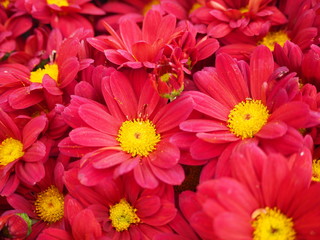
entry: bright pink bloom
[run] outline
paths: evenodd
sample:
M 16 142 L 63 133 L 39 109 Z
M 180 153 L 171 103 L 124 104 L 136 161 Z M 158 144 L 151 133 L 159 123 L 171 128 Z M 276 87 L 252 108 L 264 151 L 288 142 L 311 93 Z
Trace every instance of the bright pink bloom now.
M 41 232 L 37 238 L 37 240 L 55 240 L 59 239 L 68 240 L 86 240 L 90 239 L 101 240 L 111 240 L 111 238 L 106 237 L 102 237 L 102 230 L 100 225 L 93 213 L 90 209 L 83 209 L 83 208 L 78 201 L 70 197 L 68 197 L 65 202 L 65 208 L 67 209 L 66 213 L 67 215 L 67 219 L 69 223 L 66 227 L 67 229 L 69 226 L 70 230 L 69 231 L 62 229 L 51 227 L 45 229 Z
M 28 184 L 33 185 L 40 181 L 45 175 L 43 164 L 46 152 L 46 146 L 38 139 L 41 133 L 43 132 L 47 125 L 47 120 L 45 116 L 39 116 L 32 119 L 21 129 L 14 123 L 13 119 L 0 108 L 0 123 L 1 127 L 0 132 L 0 192 L 1 196 L 7 196 L 13 193 L 17 188 L 21 182 Z
M 8 197 L 7 198 L 8 203 L 16 210 L 20 212 L 25 213 L 33 220 L 35 220 L 34 225 L 33 223 L 31 233 L 27 239 L 34 240 L 45 228 L 52 227 L 61 229 L 65 229 L 66 220 L 65 217 L 65 208 L 66 194 L 62 177 L 64 173 L 64 165 L 56 158 L 50 158 L 45 164 L 45 175 L 42 180 L 33 185 L 20 185 L 16 192 Z
M 60 151 L 70 156 L 82 157 L 79 178 L 82 183 L 89 186 L 96 184 L 104 178 L 106 173 L 113 171 L 115 178 L 133 170 L 136 181 L 141 187 L 154 188 L 161 182 L 176 185 L 180 184 L 184 178 L 183 168 L 178 164 L 180 157 L 180 151 L 174 144 L 170 143 L 170 136 L 180 131 L 177 127 L 179 123 L 186 119 L 192 110 L 192 100 L 188 97 L 182 97 L 168 103 L 157 94 L 147 77 L 147 73 L 143 70 L 131 72 L 130 80 L 125 74 L 114 70 L 108 77 L 104 77 L 101 88 L 107 107 L 91 100 L 73 96 L 70 104 L 63 113 L 64 120 L 75 129 L 70 132 L 69 137 L 59 143 Z
M 113 180 L 109 178 L 102 181 L 94 187 L 88 187 L 81 185 L 77 177 L 78 176 L 77 169 L 75 168 L 66 173 L 65 178 L 66 185 L 71 195 L 83 205 L 85 209 L 89 209 L 93 212 L 96 219 L 100 224 L 104 236 L 110 237 L 112 239 L 125 239 L 132 240 L 145 238 L 150 239 L 157 234 L 164 232 L 173 232 L 168 225 L 174 218 L 177 212 L 173 203 L 173 189 L 171 185 L 161 184 L 156 188 L 151 190 L 141 188 L 135 181 L 131 174 L 126 175 Z
M 283 76 L 282 67 L 274 71 L 274 62 L 270 50 L 264 46 L 260 46 L 254 51 L 249 65 L 241 61 L 237 61 L 226 54 L 217 55 L 216 68 L 208 67 L 194 74 L 194 81 L 201 91 L 189 91 L 184 94 L 192 97 L 195 103 L 194 109 L 206 115 L 206 119 L 190 119 L 180 124 L 180 128 L 185 131 L 196 133 L 198 140 L 191 144 L 191 155 L 196 159 L 207 159 L 219 156 L 226 148 L 230 149 L 236 144 L 244 139 L 251 138 L 258 140 L 260 145 L 267 151 L 280 152 L 287 154 L 295 152 L 303 146 L 303 141 L 298 129 L 317 125 L 319 112 L 313 110 L 304 102 L 296 98 L 299 93 L 299 83 L 294 73 Z M 291 140 L 293 136 L 297 141 Z
M 161 59 L 165 46 L 171 43 L 173 39 L 177 37 L 181 33 L 182 29 L 176 27 L 176 18 L 172 15 L 167 15 L 163 16 L 157 11 L 148 11 L 142 24 L 142 30 L 137 24 L 137 23 L 130 19 L 125 19 L 120 22 L 119 30 L 119 34 L 106 23 L 104 25 L 107 30 L 112 36 L 102 36 L 88 39 L 89 43 L 98 50 L 104 52 L 106 57 L 110 62 L 120 66 L 127 66 L 133 68 L 140 68 L 143 66 L 151 68 L 154 68 L 156 62 Z
M 52 28 L 59 28 L 62 33 L 64 37 L 68 37 L 80 28 L 83 28 L 91 32 L 93 36 L 93 27 L 91 22 L 83 16 L 83 14 L 98 15 L 103 15 L 104 11 L 97 7 L 92 3 L 90 3 L 90 0 L 75 0 L 71 1 L 67 0 L 29 0 L 31 1 L 25 1 L 23 8 L 28 12 L 36 19 L 45 24 L 50 24 Z
M 319 214 L 320 212 L 318 195 L 320 190 L 320 185 L 310 185 L 311 179 L 311 153 L 306 149 L 285 159 L 281 154 L 273 154 L 267 155 L 253 143 L 240 145 L 231 157 L 232 178 L 221 178 L 207 181 L 199 185 L 197 193 L 185 192 L 181 197 L 183 207 L 191 223 L 204 239 L 235 240 L 244 239 L 271 239 L 277 235 L 281 239 L 318 239 L 320 234 Z M 193 207 L 189 198 L 198 200 L 198 207 L 193 214 L 187 209 Z M 204 229 L 204 221 L 209 227 Z

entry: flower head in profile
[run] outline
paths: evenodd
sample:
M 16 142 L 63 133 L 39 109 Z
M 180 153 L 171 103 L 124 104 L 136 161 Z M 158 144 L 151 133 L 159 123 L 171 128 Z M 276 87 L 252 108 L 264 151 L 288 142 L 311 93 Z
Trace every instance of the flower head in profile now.
M 206 115 L 203 119 L 190 119 L 180 124 L 182 130 L 195 133 L 198 139 L 192 143 L 190 151 L 195 159 L 207 159 L 219 156 L 226 148 L 246 139 L 256 139 L 265 150 L 289 154 L 295 152 L 301 148 L 303 143 L 298 129 L 317 125 L 319 113 L 311 109 L 306 103 L 295 98 L 299 92 L 299 84 L 294 72 L 280 78 L 284 68 L 274 69 L 274 61 L 270 50 L 264 46 L 260 46 L 254 51 L 249 65 L 241 61 L 237 61 L 226 54 L 221 54 L 217 56 L 215 68 L 208 67 L 194 74 L 194 81 L 201 91 L 191 91 L 184 93 L 192 97 L 195 103 L 194 109 Z M 293 141 L 294 137 L 298 141 Z
M 311 179 L 311 153 L 307 148 L 287 158 L 280 154 L 265 154 L 254 142 L 240 144 L 231 155 L 232 178 L 224 177 L 204 182 L 198 186 L 197 193 L 184 192 L 181 197 L 181 204 L 185 212 L 189 217 L 191 224 L 204 239 L 219 239 L 223 240 L 250 239 L 259 240 L 282 239 L 318 239 L 320 234 L 319 215 L 319 200 L 317 196 L 320 190 L 320 185 L 310 185 Z M 189 198 L 198 200 L 197 208 L 192 207 L 194 214 L 188 210 Z M 211 228 L 204 228 L 200 219 L 204 219 Z
M 105 177 L 105 173 L 112 171 L 115 177 L 133 171 L 135 179 L 141 187 L 154 188 L 161 182 L 176 185 L 180 184 L 184 178 L 184 172 L 179 163 L 180 149 L 170 142 L 170 138 L 174 133 L 179 132 L 178 125 L 187 118 L 192 110 L 193 103 L 190 97 L 181 97 L 169 103 L 165 99 L 161 98 L 152 86 L 148 78 L 148 74 L 143 70 L 129 72 L 130 79 L 123 73 L 114 70 L 108 78 L 104 78 L 101 88 L 107 107 L 91 100 L 74 96 L 70 104 L 63 113 L 64 118 L 70 126 L 74 128 L 67 137 L 59 143 L 60 151 L 70 156 L 81 157 L 81 167 L 79 173 L 80 180 L 83 184 L 91 186 L 96 184 Z

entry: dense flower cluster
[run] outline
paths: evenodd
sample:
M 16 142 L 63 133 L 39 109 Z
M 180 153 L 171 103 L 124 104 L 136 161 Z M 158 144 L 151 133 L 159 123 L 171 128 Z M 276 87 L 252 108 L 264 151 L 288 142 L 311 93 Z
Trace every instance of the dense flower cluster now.
M 317 0 L 154 0 L 0 0 L 0 239 L 55 240 L 202 240 L 320 240 L 320 132 L 320 4 Z

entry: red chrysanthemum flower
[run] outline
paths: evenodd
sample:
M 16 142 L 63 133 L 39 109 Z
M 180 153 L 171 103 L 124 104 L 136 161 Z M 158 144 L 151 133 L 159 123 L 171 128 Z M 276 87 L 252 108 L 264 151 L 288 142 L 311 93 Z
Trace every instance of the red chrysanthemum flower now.
M 319 112 L 311 110 L 305 102 L 295 99 L 299 92 L 299 84 L 294 72 L 278 79 L 282 72 L 282 67 L 274 71 L 274 62 L 270 50 L 264 46 L 259 46 L 252 55 L 250 66 L 241 61 L 237 61 L 226 54 L 217 55 L 216 68 L 208 67 L 194 74 L 194 81 L 201 91 L 192 91 L 184 93 L 192 97 L 195 103 L 194 109 L 206 115 L 206 119 L 191 119 L 179 124 L 182 130 L 195 133 L 198 138 L 191 146 L 190 150 L 193 157 L 197 159 L 208 159 L 219 156 L 229 146 L 228 151 L 236 144 L 245 139 L 255 138 L 266 151 L 282 152 L 284 154 L 290 154 L 300 149 L 303 145 L 303 141 L 298 129 L 317 125 L 319 120 Z
M 144 67 L 154 68 L 156 62 L 160 59 L 163 52 L 163 48 L 181 33 L 182 29 L 177 27 L 176 26 L 176 18 L 172 15 L 167 15 L 163 16 L 157 11 L 150 10 L 147 13 L 142 24 L 142 30 L 138 25 L 138 24 L 131 19 L 125 19 L 119 23 L 119 34 L 106 23 L 103 24 L 111 36 L 99 36 L 95 38 L 89 38 L 88 40 L 91 45 L 100 51 L 103 52 L 108 60 L 113 63 L 120 66 L 127 66 L 133 68 L 139 68 Z
M 181 199 L 183 207 L 190 219 L 191 224 L 199 233 L 205 239 L 233 240 L 244 239 L 262 240 L 279 239 L 285 239 L 289 240 L 300 239 L 315 240 L 320 238 L 320 226 L 319 222 L 320 214 L 319 201 L 320 185 L 310 185 L 311 179 L 311 152 L 305 148 L 303 151 L 286 158 L 279 154 L 266 155 L 256 144 L 249 143 L 241 145 L 232 153 L 231 160 L 232 178 L 221 178 L 207 181 L 199 185 L 196 194 L 189 192 L 183 193 Z M 198 201 L 198 208 L 191 207 L 196 211 L 192 215 L 188 209 L 189 199 L 195 199 L 195 194 Z M 203 228 L 207 224 L 209 228 Z M 205 224 L 201 220 L 205 220 Z
M 67 230 L 51 227 L 45 229 L 41 232 L 37 238 L 37 240 L 54 240 L 58 239 L 69 240 L 86 240 L 90 239 L 99 240 L 111 240 L 111 238 L 105 237 L 102 236 L 102 230 L 100 225 L 93 213 L 90 209 L 84 209 L 78 201 L 69 196 L 65 199 L 65 205 L 67 217 L 69 224 L 65 227 L 71 230 Z
M 75 81 L 75 78 L 79 70 L 88 66 L 87 61 L 82 67 L 81 63 L 83 63 L 77 56 L 79 51 L 80 45 L 79 39 L 76 36 L 63 40 L 57 51 L 50 53 L 51 56 L 44 65 L 32 71 L 23 65 L 19 64 L 4 64 L 0 66 L 1 85 L 0 87 L 0 91 L 5 92 L 1 97 L 7 99 L 3 101 L 6 102 L 14 109 L 25 109 L 41 102 L 45 100 L 46 106 L 50 110 L 54 108 L 56 103 L 62 103 L 65 96 L 69 97 L 69 95 L 64 93 L 68 86 Z
M 45 175 L 43 179 L 33 186 L 27 185 L 20 185 L 16 192 L 8 197 L 7 198 L 8 203 L 16 210 L 26 214 L 34 221 L 31 233 L 27 239 L 34 240 L 45 228 L 52 227 L 63 229 L 65 228 L 65 197 L 66 199 L 63 180 L 64 168 L 63 164 L 57 159 L 50 158 L 45 164 Z
M 94 213 L 95 217 L 100 224 L 102 229 L 103 235 L 115 239 L 151 239 L 157 234 L 164 232 L 172 232 L 171 228 L 167 225 L 175 218 L 177 211 L 173 202 L 173 189 L 171 185 L 161 184 L 156 188 L 151 190 L 141 188 L 135 181 L 131 173 L 113 180 L 109 178 L 102 181 L 97 185 L 93 187 L 88 187 L 81 185 L 78 179 L 78 169 L 74 168 L 66 173 L 65 182 L 70 194 L 81 203 L 85 208 L 89 209 Z
M 192 100 L 188 97 L 182 97 L 168 103 L 157 94 L 147 77 L 147 73 L 143 71 L 136 71 L 129 81 L 125 74 L 115 71 L 105 78 L 101 88 L 107 107 L 90 100 L 74 96 L 70 104 L 62 114 L 67 123 L 74 128 L 70 133 L 68 137 L 59 143 L 60 151 L 71 156 L 82 157 L 79 177 L 81 182 L 86 185 L 94 185 L 104 178 L 106 172 L 114 171 L 114 177 L 133 171 L 136 180 L 141 187 L 154 188 L 161 182 L 176 185 L 180 184 L 184 178 L 183 168 L 178 164 L 180 157 L 180 149 L 170 142 L 170 136 L 180 131 L 177 126 L 188 117 L 192 109 Z
M 43 116 L 39 116 L 28 121 L 21 131 L 10 116 L 0 109 L 0 155 L 0 194 L 3 196 L 8 196 L 14 192 L 21 182 L 32 185 L 40 181 L 45 175 L 43 163 L 46 152 L 46 146 L 38 139 L 40 134 L 43 132 L 47 125 L 47 119 Z
M 68 37 L 80 28 L 83 28 L 91 32 L 93 36 L 93 27 L 91 22 L 81 14 L 99 15 L 103 15 L 104 11 L 96 6 L 88 0 L 31 0 L 24 2 L 24 5 L 18 7 L 24 8 L 24 10 L 28 12 L 36 19 L 45 24 L 51 24 L 52 28 L 59 28 L 63 35 L 63 36 Z

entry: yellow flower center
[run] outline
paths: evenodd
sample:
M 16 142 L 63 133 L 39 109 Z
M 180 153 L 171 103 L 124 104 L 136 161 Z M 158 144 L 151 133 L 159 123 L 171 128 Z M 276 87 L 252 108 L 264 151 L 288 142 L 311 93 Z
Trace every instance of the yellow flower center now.
M 246 13 L 250 11 L 249 10 L 248 6 L 244 7 L 243 7 L 238 10 L 242 13 Z
M 59 6 L 57 7 L 62 7 L 69 6 L 69 4 L 67 0 L 47 0 L 47 4 L 53 4 Z
M 314 159 L 312 163 L 312 181 L 319 182 L 320 182 L 320 159 Z
M 291 218 L 289 218 L 285 215 L 281 213 L 279 209 L 275 208 L 271 209 L 267 207 L 268 208 L 262 209 L 257 209 L 253 214 L 253 219 L 252 226 L 254 229 L 253 236 L 253 240 L 294 240 L 296 235 L 294 228 L 294 224 Z
M 62 193 L 54 186 L 53 185 L 41 192 L 37 195 L 37 198 L 34 204 L 35 206 L 35 210 L 39 218 L 45 222 L 49 223 L 53 223 L 57 222 L 63 218 L 64 214 L 64 197 Z
M 274 50 L 274 46 L 276 42 L 277 43 L 281 46 L 284 46 L 284 44 L 287 40 L 291 40 L 290 39 L 286 33 L 285 31 L 279 30 L 281 31 L 273 32 L 269 32 L 262 40 L 258 42 L 259 45 L 263 45 L 267 46 L 272 52 Z
M 156 145 L 160 140 L 160 134 L 157 134 L 155 126 L 151 121 L 147 120 L 137 119 L 133 119 L 135 120 L 130 120 L 123 122 L 119 130 L 118 134 L 117 139 L 120 143 L 122 150 L 130 154 L 134 157 L 138 155 L 146 157 L 147 156 L 156 149 Z
M 18 140 L 11 138 L 5 138 L 0 145 L 0 166 L 5 166 L 10 163 L 23 156 L 24 155 L 23 148 L 23 144 Z
M 161 77 L 160 75 L 160 80 L 163 82 L 168 82 L 170 79 L 172 75 L 175 79 L 176 78 L 178 77 L 177 74 L 173 73 L 172 73 L 167 73 L 163 74 Z
M 195 2 L 197 3 L 194 3 L 189 11 L 189 15 L 190 14 L 196 10 L 197 9 L 203 6 L 204 5 L 199 4 L 201 3 Z
M 262 104 L 261 100 L 247 100 L 239 103 L 231 110 L 228 116 L 227 126 L 229 127 L 230 131 L 238 137 L 240 137 L 243 139 L 248 138 L 252 138 L 267 122 L 269 116 L 269 112 L 266 106 Z
M 152 9 L 153 4 L 154 5 L 156 5 L 160 4 L 160 0 L 150 0 L 152 1 L 148 1 L 150 2 L 146 4 L 142 10 L 142 14 L 145 15 L 146 15 L 147 12 L 151 9 Z
M 112 226 L 119 232 L 126 230 L 130 227 L 131 224 L 137 224 L 141 222 L 140 218 L 138 217 L 136 213 L 137 209 L 133 208 L 125 199 L 121 199 L 120 202 L 110 207 L 109 212 L 109 217 L 111 221 Z
M 35 71 L 31 72 L 30 77 L 30 81 L 33 82 L 42 83 L 42 82 L 44 75 L 48 74 L 49 76 L 57 82 L 58 81 L 58 77 L 59 73 L 58 66 L 57 64 L 46 64 L 43 69 L 40 68 Z
M 0 3 L 4 8 L 8 8 L 9 4 L 10 4 L 10 0 L 1 0 Z

